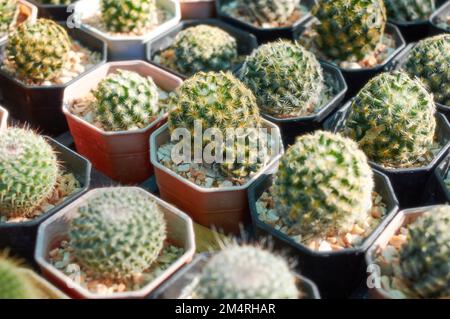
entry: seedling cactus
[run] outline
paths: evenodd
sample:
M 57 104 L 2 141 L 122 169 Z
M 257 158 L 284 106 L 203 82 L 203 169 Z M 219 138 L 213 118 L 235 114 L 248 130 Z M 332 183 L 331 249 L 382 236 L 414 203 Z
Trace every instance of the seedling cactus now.
M 408 21 L 427 20 L 434 11 L 436 7 L 435 0 L 384 0 L 387 9 L 388 17 L 394 20 L 403 22 Z
M 273 22 L 285 23 L 292 15 L 299 4 L 301 0 L 236 0 L 237 5 L 247 16 L 252 17 L 261 24 Z
M 39 296 L 33 284 L 28 278 L 18 265 L 16 261 L 7 258 L 2 253 L 0 256 L 0 299 L 37 299 Z

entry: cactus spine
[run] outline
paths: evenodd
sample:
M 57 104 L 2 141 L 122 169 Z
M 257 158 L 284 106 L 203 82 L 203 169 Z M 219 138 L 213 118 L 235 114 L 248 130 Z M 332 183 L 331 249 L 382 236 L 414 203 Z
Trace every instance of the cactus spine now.
M 283 23 L 287 22 L 294 12 L 296 7 L 300 4 L 300 0 L 236 0 L 236 4 L 245 15 L 251 17 L 261 25 L 265 23 L 276 22 Z
M 435 0 L 384 0 L 389 18 L 398 21 L 408 21 L 427 20 L 436 8 Z
M 34 286 L 32 280 L 31 282 L 16 262 L 12 260 L 0 255 L 0 299 L 37 299 L 39 295 Z
M 0 36 L 2 36 L 8 32 L 16 20 L 19 12 L 16 0 L 0 0 Z

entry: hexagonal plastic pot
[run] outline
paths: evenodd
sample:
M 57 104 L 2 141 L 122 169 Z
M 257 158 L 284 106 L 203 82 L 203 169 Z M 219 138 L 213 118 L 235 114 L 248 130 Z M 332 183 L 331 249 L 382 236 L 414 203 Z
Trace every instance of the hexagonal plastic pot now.
M 192 263 L 179 271 L 156 290 L 149 296 L 149 299 L 188 299 L 189 297 L 185 291 L 186 287 L 190 285 L 193 279 L 201 273 L 204 267 L 211 257 L 207 252 L 196 256 Z M 297 282 L 299 289 L 307 294 L 304 299 L 320 299 L 320 295 L 316 285 L 310 280 L 302 275 L 296 274 Z
M 23 0 L 18 0 L 17 3 L 19 7 L 19 19 L 18 17 L 19 22 L 28 21 L 32 22 L 36 20 L 38 12 L 38 8 L 33 4 L 27 1 Z M 5 35 L 0 37 L 0 45 L 4 44 L 6 42 L 7 36 L 8 35 Z
M 195 253 L 195 240 L 192 220 L 184 213 L 155 196 L 140 188 L 136 188 L 147 196 L 153 199 L 162 209 L 167 225 L 167 231 L 168 241 L 172 244 L 184 248 L 185 252 L 170 266 L 140 290 L 118 293 L 111 295 L 101 295 L 93 293 L 89 291 L 50 264 L 49 259 L 49 253 L 53 249 L 63 240 L 68 239 L 68 233 L 70 220 L 76 215 L 78 207 L 83 204 L 90 198 L 98 193 L 101 189 L 92 190 L 53 216 L 42 224 L 39 228 L 35 254 L 35 258 L 45 278 L 53 283 L 69 296 L 73 298 L 92 299 L 103 299 L 144 298 L 171 276 L 178 270 L 188 264 L 192 259 Z
M 180 0 L 182 20 L 201 19 L 205 19 L 214 18 L 216 15 L 215 0 Z
M 76 81 L 82 76 L 90 72 L 102 64 L 106 63 L 106 44 L 102 41 L 93 37 L 85 32 L 76 28 L 70 29 L 66 28 L 69 34 L 72 38 L 91 50 L 100 53 L 102 57 L 99 63 L 72 80 L 65 84 L 46 86 L 27 85 L 12 76 L 0 68 L 0 80 L 4 102 L 4 106 L 9 110 L 11 117 L 22 122 L 27 124 L 43 133 L 55 136 L 65 132 L 68 128 L 62 111 L 63 93 L 65 88 Z M 0 57 L 1 62 L 4 57 Z
M 170 138 L 167 123 L 151 135 L 151 161 L 154 167 L 156 180 L 161 198 L 178 207 L 192 217 L 195 222 L 207 227 L 213 227 L 223 232 L 239 235 L 243 226 L 250 222 L 250 217 L 247 196 L 247 189 L 264 171 L 279 159 L 283 151 L 279 129 L 277 126 L 263 119 L 263 127 L 272 130 L 273 135 L 280 145 L 280 149 L 278 153 L 273 156 L 270 162 L 266 167 L 261 169 L 255 176 L 242 186 L 238 186 L 215 188 L 209 188 L 201 187 L 182 177 L 159 162 L 157 155 L 158 148 L 168 142 Z
M 0 106 L 0 130 L 5 129 L 7 126 L 8 116 L 9 114 L 7 110 Z
M 106 42 L 108 49 L 108 61 L 139 60 L 145 60 L 145 44 L 178 24 L 181 19 L 181 15 L 180 4 L 178 0 L 157 0 L 156 2 L 158 7 L 163 8 L 171 13 L 173 17 L 164 22 L 151 31 L 141 36 L 115 36 L 88 25 L 81 22 L 81 29 Z M 75 11 L 77 18 L 82 20 L 98 12 L 100 7 L 100 0 L 81 0 L 75 4 Z
M 216 10 L 219 18 L 241 29 L 248 31 L 256 36 L 259 44 L 261 44 L 274 41 L 280 38 L 283 38 L 292 40 L 296 39 L 301 32 L 303 32 L 305 24 L 312 18 L 310 12 L 312 8 L 316 3 L 316 0 L 302 0 L 301 3 L 308 8 L 308 13 L 303 16 L 296 22 L 292 25 L 287 27 L 281 27 L 267 28 L 257 27 L 247 22 L 235 17 L 229 15 L 222 10 L 222 6 L 234 0 L 216 0 Z
M 450 148 L 450 125 L 445 116 L 440 113 L 436 113 L 436 137 L 442 147 L 431 163 L 425 166 L 417 168 L 404 168 L 398 169 L 390 168 L 386 168 L 373 162 L 369 162 L 372 167 L 382 172 L 388 176 L 392 184 L 398 199 L 402 208 L 409 208 L 423 205 L 425 187 L 428 181 L 435 169 L 444 159 Z M 335 132 L 339 131 L 344 124 L 350 110 L 351 100 L 333 115 L 326 120 L 324 124 L 325 129 Z
M 390 182 L 386 175 L 378 171 L 374 170 L 375 189 L 377 193 L 381 195 L 387 207 L 387 213 L 385 217 L 382 221 L 363 242 L 359 247 L 343 249 L 339 251 L 325 252 L 314 251 L 305 246 L 298 243 L 285 234 L 269 225 L 259 219 L 256 206 L 257 201 L 262 195 L 273 183 L 273 174 L 264 174 L 249 188 L 248 193 L 251 215 L 256 236 L 262 239 L 269 238 L 276 249 L 283 251 L 296 258 L 300 272 L 315 282 L 324 298 L 346 298 L 350 296 L 354 290 L 360 286 L 364 278 L 364 255 L 366 251 L 398 211 L 398 203 Z
M 148 179 L 153 173 L 153 168 L 150 162 L 149 147 L 149 135 L 166 122 L 166 115 L 157 118 L 145 128 L 131 131 L 109 132 L 100 129 L 68 111 L 68 104 L 73 100 L 85 96 L 93 89 L 109 74 L 121 69 L 136 72 L 143 76 L 150 76 L 160 88 L 166 91 L 171 91 L 183 83 L 181 79 L 157 67 L 142 61 L 127 61 L 123 62 L 112 62 L 105 64 L 71 84 L 64 90 L 64 102 L 63 111 L 65 115 L 78 152 L 89 159 L 95 168 L 114 180 L 126 184 L 138 184 Z
M 78 0 L 72 0 L 73 3 L 70 5 L 64 5 L 44 4 L 37 0 L 28 0 L 38 7 L 39 17 L 42 18 L 46 18 L 51 19 L 57 21 L 67 21 L 73 13 L 73 4 Z
M 217 19 L 198 19 L 196 20 L 182 21 L 177 26 L 166 32 L 165 32 L 156 38 L 148 42 L 146 48 L 146 57 L 148 61 L 184 79 L 188 78 L 190 76 L 183 74 L 181 74 L 177 71 L 161 65 L 155 62 L 154 58 L 156 54 L 169 48 L 173 43 L 178 33 L 187 28 L 204 24 L 217 27 L 227 32 L 235 38 L 237 42 L 237 46 L 238 54 L 242 56 L 250 55 L 258 46 L 255 36 L 245 31 L 239 29 L 229 24 Z M 240 65 L 238 64 L 233 66 L 229 71 L 235 71 Z
M 442 27 L 438 22 L 440 19 L 450 15 L 450 2 L 448 2 L 445 4 L 434 13 L 430 18 L 431 30 L 432 34 L 449 33 L 450 33 L 450 25 L 446 28 Z
M 427 207 L 422 207 L 403 210 L 398 213 L 395 217 L 379 235 L 378 237 L 370 247 L 366 253 L 365 258 L 366 266 L 371 265 L 377 265 L 376 260 L 377 251 L 386 247 L 393 236 L 398 232 L 401 227 L 406 226 L 411 223 L 421 215 L 436 206 L 425 206 Z M 384 288 L 380 287 L 376 287 L 372 288 L 369 288 L 369 294 L 370 298 L 375 299 L 395 299 Z M 370 276 L 374 276 L 373 272 Z
M 26 259 L 31 263 L 35 262 L 33 256 L 38 228 L 41 223 L 75 200 L 87 191 L 90 185 L 91 164 L 85 159 L 74 152 L 52 139 L 47 137 L 47 140 L 56 152 L 60 164 L 66 172 L 72 173 L 81 184 L 81 188 L 76 192 L 67 197 L 63 202 L 57 205 L 45 213 L 29 221 L 16 223 L 0 223 L 0 248 L 10 248 L 15 253 Z
M 445 159 L 438 165 L 434 171 L 433 175 L 429 181 L 427 187 L 426 186 L 425 201 L 423 201 L 427 204 L 441 204 L 450 203 L 450 191 L 445 180 L 450 171 L 450 157 L 448 154 Z
M 410 43 L 398 54 L 386 68 L 387 71 L 396 70 L 397 70 L 401 69 L 406 62 L 406 60 L 410 52 L 417 44 L 418 43 Z M 450 106 L 441 104 L 440 103 L 436 103 L 437 109 L 440 113 L 444 114 L 449 121 L 450 119 Z M 450 9 L 449 12 L 450 14 Z

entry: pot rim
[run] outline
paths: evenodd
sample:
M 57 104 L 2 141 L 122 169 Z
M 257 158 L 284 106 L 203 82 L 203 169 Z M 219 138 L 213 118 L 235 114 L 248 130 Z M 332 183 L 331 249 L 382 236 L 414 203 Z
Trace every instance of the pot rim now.
M 0 130 L 8 128 L 7 127 L 7 123 L 9 115 L 9 114 L 8 110 L 4 108 L 0 105 L 0 114 L 2 114 L 2 116 L 0 118 Z
M 188 180 L 161 164 L 157 157 L 157 137 L 168 130 L 168 124 L 167 122 L 150 135 L 150 159 L 154 168 L 164 172 L 174 178 L 179 182 L 201 193 L 220 193 L 225 192 L 246 190 L 255 181 L 268 170 L 276 164 L 284 152 L 284 146 L 281 137 L 280 130 L 278 126 L 262 118 L 263 124 L 274 131 L 279 141 L 280 149 L 278 153 L 272 157 L 270 161 L 263 167 L 251 178 L 244 184 L 239 186 L 220 187 L 208 188 L 200 186 Z
M 114 36 L 107 32 L 102 31 L 94 27 L 82 22 L 81 17 L 85 11 L 82 10 L 82 5 L 84 5 L 97 3 L 101 0 L 81 0 L 75 3 L 75 14 L 80 18 L 81 22 L 80 28 L 86 32 L 109 43 L 119 42 L 140 41 L 143 43 L 145 43 L 154 37 L 155 30 L 163 31 L 168 30 L 177 24 L 181 19 L 181 14 L 180 1 L 172 0 L 156 0 L 157 6 L 161 6 L 160 2 L 167 3 L 171 5 L 170 12 L 174 14 L 173 17 L 168 19 L 162 23 L 157 25 L 154 29 L 150 31 L 145 34 L 138 36 Z
M 128 187 L 126 188 L 134 189 L 150 197 L 159 205 L 165 208 L 168 212 L 177 216 L 182 219 L 186 228 L 187 235 L 185 239 L 184 245 L 185 252 L 178 258 L 165 270 L 139 290 L 117 293 L 110 295 L 103 295 L 94 293 L 83 287 L 47 261 L 47 253 L 50 248 L 44 245 L 43 240 L 48 226 L 74 209 L 82 203 L 88 198 L 103 190 L 115 187 L 106 187 L 91 190 L 52 216 L 40 225 L 38 231 L 37 236 L 36 247 L 34 256 L 37 263 L 41 269 L 46 271 L 66 285 L 70 285 L 70 289 L 89 299 L 100 299 L 143 298 L 162 283 L 161 278 L 168 278 L 184 266 L 187 261 L 191 260 L 195 253 L 195 237 L 192 219 L 181 210 L 139 187 Z
M 30 14 L 25 21 L 34 21 L 37 19 L 38 11 L 38 7 L 33 2 L 24 0 L 17 0 L 17 5 L 19 5 L 27 7 L 30 9 Z M 6 43 L 8 35 L 6 33 L 4 36 L 0 37 L 0 45 L 2 45 L 5 43 Z
M 57 297 L 59 299 L 68 299 L 70 298 L 58 289 L 52 284 L 36 273 L 33 270 L 25 268 L 21 268 L 19 271 L 23 273 L 33 281 L 39 285 L 40 285 L 39 290 L 45 290 L 43 294 L 52 294 L 52 296 L 47 296 L 51 298 L 53 297 Z
M 448 33 L 450 33 L 450 27 L 447 29 L 441 27 L 436 24 L 436 19 L 442 15 L 443 14 L 448 12 L 450 15 L 450 2 L 446 2 L 448 3 L 445 3 L 433 13 L 429 19 L 429 23 L 443 32 Z

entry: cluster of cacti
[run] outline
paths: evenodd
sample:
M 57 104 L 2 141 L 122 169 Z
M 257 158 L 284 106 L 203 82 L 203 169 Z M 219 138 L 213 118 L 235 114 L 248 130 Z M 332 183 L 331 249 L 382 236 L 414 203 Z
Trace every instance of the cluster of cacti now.
M 433 93 L 435 101 L 444 105 L 450 105 L 450 35 L 444 34 L 422 40 L 412 49 L 407 58 L 404 68 L 411 76 L 420 78 L 429 91 Z
M 8 32 L 16 20 L 19 11 L 18 10 L 17 1 L 15 0 L 0 0 L 0 36 L 1 36 Z
M 19 266 L 16 261 L 9 259 L 4 256 L 0 255 L 0 299 L 35 299 L 39 297 L 39 295 L 36 289 L 33 284 L 25 274 Z
M 101 7 L 102 19 L 109 31 L 114 32 L 140 32 L 157 23 L 157 15 L 156 0 L 142 0 L 138 1 L 132 0 L 101 0 Z
M 201 71 L 217 71 L 230 69 L 234 60 L 236 59 L 238 55 L 236 39 L 225 31 L 217 27 L 206 25 L 198 25 L 181 31 L 176 37 L 172 47 L 175 54 L 175 63 L 178 70 L 182 73 L 187 75 L 191 75 Z
M 54 151 L 44 138 L 28 130 L 16 128 L 11 128 L 0 131 L 0 215 L 9 216 L 13 214 L 16 215 L 26 216 L 30 213 L 50 195 L 55 187 L 59 171 L 57 158 Z
M 312 14 L 317 18 L 319 23 L 313 25 L 317 34 L 314 38 L 315 44 L 320 51 L 329 58 L 342 61 L 357 60 L 361 60 L 368 54 L 372 53 L 382 40 L 384 33 L 387 19 L 386 14 L 386 10 L 382 0 L 319 0 L 317 5 L 313 9 Z
M 243 66 L 240 70 L 239 77 L 253 92 L 257 98 L 258 105 L 263 113 L 282 117 L 304 115 L 317 106 L 321 93 L 324 89 L 324 79 L 322 69 L 319 63 L 313 54 L 305 49 L 299 44 L 286 41 L 280 41 L 261 46 L 251 55 L 246 60 Z
M 407 21 L 428 20 L 429 16 L 433 13 L 436 7 L 435 0 L 383 0 L 386 6 L 387 12 L 389 18 L 398 21 Z
M 261 24 L 269 22 L 276 22 L 283 23 L 287 21 L 292 15 L 299 4 L 301 0 L 236 0 L 236 4 L 241 11 L 247 16 L 253 18 L 251 19 L 257 21 Z
M 117 72 L 110 74 L 98 84 L 97 88 L 92 91 L 95 98 L 92 105 L 95 120 L 101 123 L 103 128 L 108 131 L 113 131 L 137 129 L 142 128 L 150 124 L 154 117 L 158 115 L 160 111 L 159 106 L 159 95 L 157 86 L 151 78 L 142 76 L 135 72 L 118 69 Z
M 394 72 L 390 73 L 384 73 L 370 80 L 368 84 L 359 92 L 352 102 L 344 130 L 345 134 L 355 140 L 371 161 L 390 167 L 401 167 L 410 166 L 429 151 L 434 141 L 436 124 L 435 115 L 435 106 L 432 95 L 426 90 L 420 80 L 411 78 L 405 72 Z
M 413 293 L 423 298 L 444 298 L 450 296 L 450 206 L 439 206 L 423 214 L 414 222 L 408 226 L 407 242 L 400 248 L 400 264 L 402 276 L 406 280 L 409 287 Z
M 374 186 L 373 175 L 364 153 L 360 150 L 355 142 L 338 134 L 318 130 L 316 133 L 299 137 L 294 145 L 290 147 L 280 160 L 280 164 L 274 180 L 273 193 L 278 216 L 288 228 L 303 236 L 314 236 L 326 234 L 330 230 L 336 229 L 340 231 L 349 229 L 354 223 L 365 219 L 372 206 L 371 195 Z
M 244 246 L 232 245 L 211 257 L 211 258 L 203 269 L 194 293 L 194 297 L 201 299 L 296 299 L 300 298 L 301 294 L 296 285 L 296 278 L 292 273 L 286 260 L 260 248 L 249 246 Z
M 68 58 L 71 47 L 71 41 L 65 29 L 53 21 L 45 19 L 39 19 L 35 22 L 29 22 L 20 24 L 9 36 L 6 48 L 6 57 L 14 66 L 15 70 L 19 77 L 26 79 L 37 81 L 49 80 L 58 76 L 61 72 Z
M 123 279 L 135 274 L 141 273 L 152 265 L 159 255 L 163 247 L 166 236 L 166 224 L 164 216 L 157 203 L 143 191 L 135 188 L 112 188 L 103 189 L 88 199 L 84 204 L 77 208 L 77 212 L 74 218 L 70 221 L 69 230 L 70 243 L 78 262 L 88 270 L 93 272 L 99 278 Z

